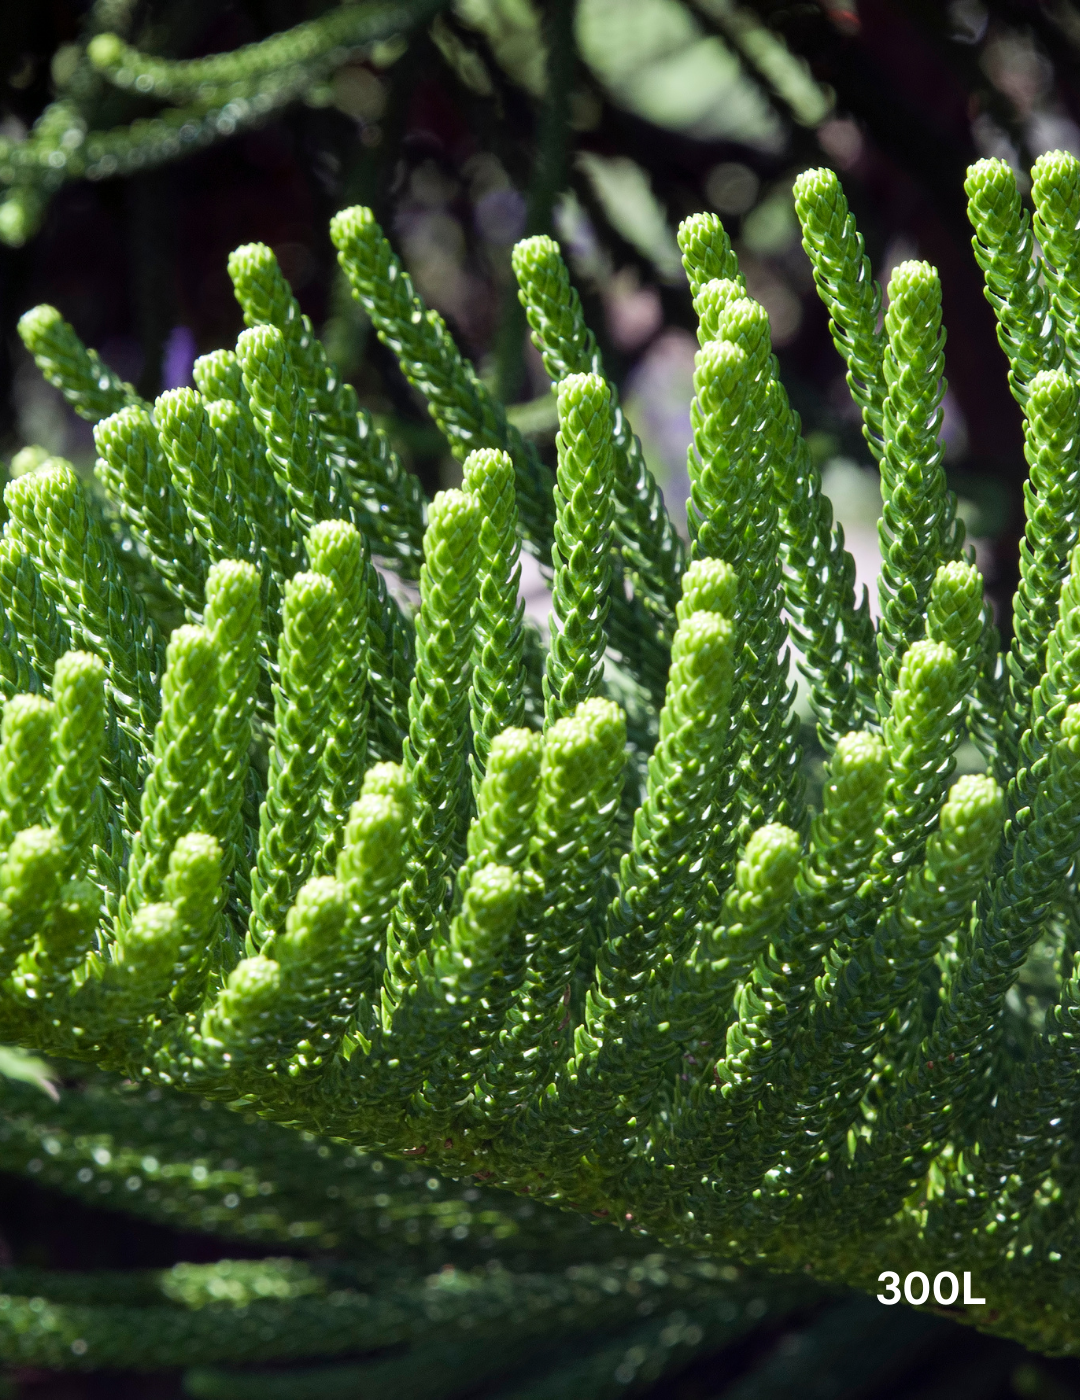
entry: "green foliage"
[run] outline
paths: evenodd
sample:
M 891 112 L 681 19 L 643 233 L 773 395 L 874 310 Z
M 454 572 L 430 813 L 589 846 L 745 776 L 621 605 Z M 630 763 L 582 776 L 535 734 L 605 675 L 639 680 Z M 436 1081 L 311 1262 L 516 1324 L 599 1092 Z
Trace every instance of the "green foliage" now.
M 680 572 L 684 569 L 683 545 L 672 525 L 660 492 L 645 462 L 641 447 L 618 403 L 616 390 L 608 385 L 612 411 L 611 435 L 614 458 L 616 506 L 615 529 L 622 557 L 636 594 L 640 596 L 662 635 L 670 640 Z M 522 240 L 514 249 L 512 261 L 535 344 L 554 387 L 575 373 L 603 375 L 603 364 L 595 338 L 585 323 L 578 294 L 570 282 L 568 270 L 553 239 L 543 236 Z
M 1001 159 L 985 159 L 970 167 L 964 187 L 968 195 L 968 216 L 976 232 L 971 245 L 985 277 L 985 293 L 998 318 L 998 340 L 1009 361 L 1009 381 L 1011 390 L 1022 406 L 1025 402 L 1035 374 L 1061 366 L 1061 342 L 1053 320 L 1048 316 L 1049 296 L 1035 258 L 1030 218 L 1023 206 L 1013 169 Z
M 323 752 L 327 740 L 338 593 L 330 577 L 313 572 L 295 574 L 286 586 L 282 609 L 282 627 L 277 659 L 279 679 L 274 693 L 274 733 L 265 798 L 260 808 L 258 852 L 252 874 L 252 904 L 251 937 L 256 947 L 283 927 L 287 911 L 313 863 L 316 849 Z
M 467 457 L 464 467 L 464 484 L 480 508 L 479 573 L 473 630 L 475 639 L 471 661 L 470 716 L 473 743 L 472 766 L 474 794 L 478 793 L 487 765 L 492 743 L 501 732 L 521 725 L 525 715 L 524 629 L 522 623 L 524 604 L 518 595 L 521 572 L 519 561 L 520 548 L 512 462 L 506 453 L 483 448 Z
M 1055 331 L 1061 346 L 1062 359 L 1074 374 L 1080 364 L 1080 299 L 1077 294 L 1077 275 L 1080 270 L 1080 239 L 1077 232 L 1077 222 L 1080 217 L 1080 161 L 1068 152 L 1052 151 L 1040 156 L 1032 170 L 1032 193 L 1035 204 L 1034 231 L 1042 246 L 1044 277 L 1049 291 Z
M 610 399 L 605 382 L 595 375 L 573 376 L 561 382 L 558 400 L 560 430 L 556 440 L 559 458 L 556 492 L 555 568 L 552 635 L 544 681 L 546 727 L 569 715 L 599 690 L 605 641 L 603 630 L 611 585 L 609 547 L 614 508 L 614 472 Z
M 379 339 L 395 353 L 409 382 L 424 396 L 431 415 L 456 457 L 463 461 L 471 451 L 484 447 L 508 451 L 514 464 L 519 513 L 524 535 L 543 559 L 549 554 L 554 514 L 550 474 L 535 451 L 507 421 L 504 409 L 485 387 L 455 345 L 440 314 L 427 309 L 416 294 L 409 277 L 368 209 L 354 208 L 339 212 L 331 222 L 331 236 L 354 295 L 370 317 Z
M 881 483 L 883 508 L 879 529 L 882 565 L 878 586 L 882 620 L 877 636 L 881 667 L 878 697 L 879 714 L 887 716 L 905 652 L 919 635 L 937 565 L 957 556 L 963 536 L 961 528 L 957 539 L 954 498 L 947 491 L 942 465 L 944 448 L 940 440 L 941 403 L 945 390 L 939 283 L 936 271 L 924 263 L 906 262 L 895 269 L 890 280 L 883 373 L 886 388 L 882 417 Z
M 423 496 L 417 479 L 405 471 L 388 440 L 358 403 L 352 386 L 340 382 L 309 322 L 302 314 L 271 249 L 260 243 L 238 248 L 229 258 L 229 271 L 248 326 L 273 325 L 286 337 L 293 366 L 310 400 L 327 455 L 340 478 L 338 489 L 349 494 L 357 508 L 354 519 L 369 538 L 371 548 L 411 577 L 423 532 Z M 231 386 L 227 398 L 239 398 L 238 386 Z
M 453 862 L 463 854 L 468 815 L 468 789 L 465 758 L 472 638 L 471 627 L 477 588 L 476 572 L 480 518 L 477 502 L 461 491 L 438 494 L 431 508 L 420 579 L 421 605 L 417 620 L 417 658 L 410 699 L 409 732 L 403 747 L 403 764 L 413 801 L 407 865 L 387 941 L 387 992 L 391 999 L 415 979 L 415 958 L 443 912 Z
M 830 331 L 837 350 L 847 366 L 847 382 L 853 400 L 862 412 L 864 437 L 876 461 L 882 460 L 883 413 L 886 388 L 883 370 L 884 338 L 877 325 L 882 297 L 837 175 L 826 168 L 802 173 L 795 182 L 794 193 L 806 253 L 810 259 L 818 292 L 830 315 Z
M 772 354 L 766 312 L 748 295 L 719 219 L 695 215 L 679 232 L 700 324 L 690 454 L 690 562 L 668 531 L 554 245 L 531 239 L 514 255 L 522 298 L 556 390 L 560 429 L 554 478 L 422 302 L 367 209 L 344 210 L 331 228 L 349 282 L 465 466 L 463 487 L 435 497 L 422 530 L 419 497 L 335 378 L 271 256 L 257 245 L 237 251 L 230 268 L 249 329 L 153 408 L 86 394 L 86 353 L 23 322 L 43 366 L 99 423 L 100 483 L 188 616 L 163 643 L 125 579 L 110 536 L 70 467 L 51 461 L 10 485 L 1 569 L 11 662 L 0 743 L 0 1034 L 27 1047 L 117 1071 L 137 1083 L 222 1103 L 388 1160 L 402 1158 L 609 1222 L 604 1236 L 633 1255 L 649 1241 L 872 1289 L 881 1270 L 919 1268 L 943 1239 L 994 1309 L 964 1317 L 1050 1351 L 1076 1348 L 1072 1062 L 1076 1018 L 1074 861 L 1080 846 L 1080 588 L 1071 365 L 1075 165 L 1047 156 L 1036 170 L 1037 237 L 1046 254 L 1047 302 L 1011 180 L 984 163 L 968 179 L 976 241 L 1026 420 L 1031 469 L 1015 643 L 1004 663 L 942 471 L 943 334 L 937 273 L 919 262 L 895 270 L 883 332 L 874 324 L 880 299 L 835 176 L 810 171 L 796 188 L 806 244 L 883 478 L 881 623 L 874 629 Z M 282 1358 L 411 1335 L 430 1288 L 448 1289 L 440 1320 L 503 1328 L 553 1287 L 516 1273 L 433 1285 L 383 1275 L 365 1314 L 353 1282 L 327 1293 L 324 1275 L 265 1264 L 263 1312 Z M 17 1300 L 0 1334 L 38 1364 L 103 1364 L 120 1356 L 128 1299 L 108 1316 L 48 1282 L 39 1321 Z M 154 1357 L 240 1360 L 257 1355 L 253 1322 L 230 1328 L 198 1299 L 224 1283 L 212 1272 L 136 1286 L 171 1294 Z M 798 644 L 828 759 L 820 811 L 807 810 L 787 641 Z M 555 571 L 551 640 L 532 669 L 517 593 L 522 542 Z M 1010 994 L 1031 956 L 1051 963 L 1053 984 L 1037 1016 Z M 631 1328 L 616 1267 L 581 1313 Z M 389 599 L 374 558 L 420 580 L 414 617 Z M 530 1395 L 594 1384 L 581 1357 L 567 1356 Z M 994 765 L 951 782 L 965 723 Z M 660 1342 L 642 1321 L 641 1355 Z

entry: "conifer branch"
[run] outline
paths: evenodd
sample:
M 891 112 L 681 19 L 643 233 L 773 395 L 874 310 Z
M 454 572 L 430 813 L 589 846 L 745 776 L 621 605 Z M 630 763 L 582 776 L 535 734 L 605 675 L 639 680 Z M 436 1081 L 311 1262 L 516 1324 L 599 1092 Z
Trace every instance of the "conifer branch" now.
M 985 293 L 998 321 L 998 340 L 1009 361 L 1009 384 L 1015 398 L 1025 407 L 1033 380 L 1040 373 L 1060 368 L 1063 347 L 1055 331 L 1048 290 L 1041 283 L 1029 215 L 1022 206 L 1014 172 L 1005 161 L 995 158 L 978 161 L 967 171 L 968 216 L 976 232 L 971 245 L 985 278 Z
M 207 1095 L 322 1137 L 330 1155 L 364 1150 L 503 1188 L 709 1254 L 874 1290 L 881 1270 L 964 1259 L 995 1310 L 975 1320 L 1045 1349 L 1073 1346 L 1074 1142 L 1080 815 L 1080 578 L 1073 357 L 1077 161 L 1056 152 L 1036 166 L 1034 230 L 1001 162 L 973 166 L 966 184 L 976 247 L 1025 424 L 1029 477 L 1013 642 L 1006 660 L 942 470 L 943 334 L 937 273 L 917 262 L 896 269 L 883 331 L 863 245 L 834 174 L 808 171 L 795 190 L 805 244 L 883 483 L 881 625 L 854 599 L 852 566 L 778 371 L 764 309 L 750 298 L 720 219 L 694 215 L 678 234 L 700 329 L 692 409 L 690 563 L 673 540 L 554 244 L 533 238 L 515 254 L 523 299 L 559 398 L 556 479 L 513 432 L 364 209 L 339 214 L 333 233 L 353 287 L 465 464 L 464 489 L 438 495 L 426 515 L 331 367 L 267 248 L 249 244 L 231 263 L 248 327 L 233 351 L 201 357 L 193 389 L 164 394 L 150 414 L 47 309 L 23 320 L 47 373 L 96 425 L 104 515 L 67 464 L 50 459 L 8 485 L 0 567 L 0 1030 L 5 1038 L 176 1096 Z M 800 649 L 827 758 L 819 810 L 808 809 L 786 660 L 789 637 Z M 519 537 L 556 572 L 550 646 L 522 617 Z M 164 647 L 127 578 L 114 539 L 187 611 Z M 389 596 L 373 558 L 410 570 L 423 552 L 415 628 Z M 367 1215 L 320 1197 L 304 1218 L 320 1241 Z M 1011 993 L 1030 957 L 1046 978 L 1046 1027 Z M 281 1355 L 340 1335 L 288 1312 Z M 951 781 L 965 724 L 991 768 Z M 121 1355 L 103 1317 L 77 1314 L 99 1356 Z M 192 1181 L 170 1188 L 179 1221 L 206 1221 Z M 67 1190 L 80 1151 L 56 1130 Z M 53 1350 L 27 1306 L 34 1357 Z M 248 1148 L 264 1128 L 227 1113 Z M 268 1206 L 264 1235 L 294 1239 Z
M 522 725 L 525 714 L 524 630 L 523 625 L 524 604 L 518 595 L 520 580 L 518 525 L 512 462 L 506 453 L 483 449 L 469 455 L 464 464 L 464 485 L 480 508 L 479 567 L 470 694 L 470 715 L 473 749 L 470 760 L 474 798 L 481 787 L 493 739 L 502 732 Z
M 616 533 L 635 592 L 643 592 L 664 636 L 670 639 L 678 596 L 678 580 L 684 566 L 682 544 L 671 523 L 662 496 L 646 464 L 639 441 L 630 428 L 613 386 L 608 386 L 612 399 L 612 432 L 617 500 Z M 513 251 L 513 264 L 519 287 L 519 296 L 527 314 L 534 343 L 541 354 L 554 389 L 570 375 L 593 373 L 603 377 L 603 362 L 594 336 L 586 326 L 579 298 L 556 243 L 550 237 L 538 236 L 521 241 Z
M 1080 295 L 1077 291 L 1077 275 L 1080 270 L 1080 236 L 1077 231 L 1080 218 L 1080 161 L 1069 153 L 1053 150 L 1039 157 L 1032 170 L 1032 195 L 1035 205 L 1034 231 L 1043 251 L 1042 269 L 1049 292 L 1054 326 L 1061 343 L 1064 361 L 1075 377 L 1080 360 Z
M 877 327 L 881 304 L 881 290 L 874 278 L 864 245 L 835 172 L 816 168 L 799 175 L 794 188 L 796 212 L 802 228 L 803 246 L 811 262 L 818 292 L 830 315 L 830 331 L 837 350 L 847 366 L 848 388 L 863 417 L 863 434 L 874 459 L 880 463 L 884 450 L 883 419 L 887 385 L 884 369 L 885 336 Z
M 611 573 L 609 559 L 610 535 L 615 509 L 610 396 L 605 382 L 595 375 L 572 375 L 560 384 L 558 398 L 560 429 L 557 439 L 559 462 L 556 492 L 555 571 L 552 606 L 552 635 L 544 681 L 545 728 L 572 714 L 578 705 L 598 693 L 605 641 L 604 624 L 610 603 Z

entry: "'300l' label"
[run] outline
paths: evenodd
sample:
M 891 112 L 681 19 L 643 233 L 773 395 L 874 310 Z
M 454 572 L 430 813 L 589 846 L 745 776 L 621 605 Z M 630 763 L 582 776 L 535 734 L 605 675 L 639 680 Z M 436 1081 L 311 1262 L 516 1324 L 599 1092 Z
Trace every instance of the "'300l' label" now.
M 878 1276 L 878 1281 L 886 1283 L 886 1292 L 876 1294 L 878 1302 L 887 1305 L 893 1305 L 900 1302 L 902 1297 L 910 1304 L 918 1306 L 927 1302 L 932 1289 L 928 1276 L 920 1271 L 909 1272 L 904 1280 L 902 1295 L 899 1274 L 893 1271 L 885 1271 Z M 948 1306 L 957 1301 L 960 1285 L 955 1274 L 944 1270 L 934 1277 L 932 1288 L 934 1299 L 939 1305 Z M 985 1298 L 972 1296 L 971 1272 L 963 1272 L 963 1304 L 968 1305 L 985 1305 Z

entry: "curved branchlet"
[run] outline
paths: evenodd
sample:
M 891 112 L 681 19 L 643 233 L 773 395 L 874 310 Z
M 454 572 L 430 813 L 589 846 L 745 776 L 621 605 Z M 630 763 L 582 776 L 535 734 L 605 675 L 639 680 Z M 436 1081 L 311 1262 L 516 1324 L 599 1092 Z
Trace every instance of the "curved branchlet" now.
M 274 688 L 274 738 L 270 750 L 266 797 L 260 808 L 257 857 L 251 872 L 251 914 L 248 942 L 259 949 L 272 934 L 282 929 L 293 898 L 309 872 L 316 850 L 315 825 L 322 782 L 322 763 L 330 701 L 335 616 L 340 602 L 332 580 L 318 573 L 300 573 L 286 584 L 282 612 L 282 629 L 278 652 L 279 679 Z
M 438 493 L 431 506 L 424 542 L 425 562 L 420 576 L 421 604 L 416 623 L 416 665 L 409 706 L 410 727 L 403 751 L 403 765 L 412 786 L 413 803 L 408 862 L 388 937 L 386 1000 L 391 1007 L 415 978 L 415 960 L 446 909 L 449 876 L 464 847 L 470 795 L 465 759 L 472 638 L 471 624 L 476 598 L 480 511 L 470 494 L 454 490 Z
M 1080 161 L 1069 152 L 1051 151 L 1039 157 L 1032 170 L 1032 195 L 1035 206 L 1034 229 L 1043 253 L 1041 268 L 1049 291 L 1054 327 L 1061 342 L 1066 366 L 1075 378 L 1080 366 L 1080 213 Z
M 881 666 L 877 706 L 882 719 L 888 711 L 905 652 L 922 631 L 927 599 L 938 565 L 958 557 L 964 531 L 955 514 L 955 499 L 946 487 L 942 464 L 944 447 L 940 439 L 941 403 L 945 390 L 939 283 L 936 270 L 924 263 L 906 261 L 895 269 L 889 283 L 889 306 L 885 320 L 887 343 L 883 364 L 886 389 L 882 421 L 884 449 L 880 460 L 883 508 L 878 530 L 883 564 L 878 583 L 881 622 L 877 637 Z
M 299 101 L 322 102 L 335 74 L 360 51 L 430 22 L 445 0 L 381 0 L 361 8 L 337 8 L 231 51 L 193 59 L 165 59 L 125 42 L 134 17 L 125 9 L 104 9 L 90 17 L 55 74 L 54 95 L 24 137 L 4 136 L 0 189 L 0 242 L 18 247 L 39 230 L 52 195 L 68 181 L 126 176 L 174 162 L 178 157 L 261 125 L 269 115 Z
M 8 694 L 49 686 L 57 659 L 70 647 L 70 635 L 59 615 L 55 604 L 43 585 L 28 553 L 12 535 L 5 533 L 0 539 L 0 603 L 4 616 L 4 646 L 8 653 L 7 664 L 0 664 L 0 682 L 11 687 Z
M 837 176 L 832 170 L 820 168 L 803 172 L 794 183 L 795 207 L 802 231 L 803 246 L 811 262 L 817 290 L 830 315 L 830 331 L 837 350 L 847 366 L 847 382 L 852 398 L 862 413 L 864 437 L 875 460 L 880 462 L 884 449 L 883 413 L 887 387 L 883 365 L 886 338 L 878 328 L 882 291 L 873 276 L 865 248 Z
M 248 834 L 244 816 L 244 802 L 250 782 L 250 752 L 259 681 L 259 642 L 260 628 L 259 579 L 253 566 L 240 561 L 224 561 L 211 566 L 207 578 L 204 626 L 213 647 L 217 665 L 217 692 L 215 700 L 213 736 L 214 755 L 199 822 L 200 829 L 221 844 L 221 879 L 232 882 L 234 896 L 230 910 L 236 934 L 243 936 L 243 909 L 250 897 Z
M 98 423 L 93 434 L 98 455 L 96 475 L 119 510 L 121 517 L 135 538 L 147 552 L 156 570 L 176 597 L 193 616 L 200 612 L 206 565 L 194 543 L 189 541 L 185 501 L 173 480 L 148 406 L 131 405 Z
M 204 556 L 212 563 L 225 559 L 244 559 L 253 551 L 251 533 L 245 517 L 237 511 L 231 498 L 229 476 L 219 451 L 217 437 L 204 401 L 196 390 L 180 388 L 163 394 L 155 401 L 155 420 L 161 444 L 170 466 L 175 487 L 185 506 L 194 537 Z
M 695 557 L 720 557 L 737 568 L 741 593 L 733 617 L 736 630 L 736 665 L 731 706 L 738 715 L 740 839 L 745 840 L 753 828 L 773 819 L 799 826 L 803 818 L 801 764 L 797 727 L 789 712 L 791 699 L 782 604 L 782 568 L 775 542 L 779 523 L 772 477 L 778 445 L 763 424 L 769 412 L 771 348 L 767 317 L 761 305 L 745 297 L 730 302 L 716 318 L 717 338 L 697 353 L 695 377 L 696 396 L 691 412 L 695 438 L 688 457 L 694 513 L 701 519 L 693 545 Z M 714 854 L 713 869 L 722 869 L 722 852 Z M 706 920 L 718 913 L 715 907 L 705 909 Z M 742 360 L 725 349 L 742 350 Z
M 556 440 L 559 464 L 556 492 L 555 563 L 550 644 L 544 681 L 545 728 L 572 714 L 578 705 L 598 693 L 603 671 L 604 627 L 611 599 L 610 538 L 615 506 L 611 403 L 606 383 L 595 374 L 569 376 L 558 386 L 559 430 Z
M 154 625 L 147 620 L 141 601 L 126 585 L 110 545 L 86 502 L 83 489 L 69 465 L 57 462 L 8 484 L 3 497 L 10 513 L 9 532 L 30 557 L 45 588 L 77 645 L 100 657 L 106 666 L 108 694 L 119 724 L 117 752 L 110 756 L 107 775 L 129 832 L 139 828 L 139 790 L 147 769 L 160 705 L 158 682 L 163 666 L 163 650 Z
M 692 296 L 696 298 L 702 287 L 711 280 L 732 280 L 740 286 L 740 294 L 745 294 L 745 282 L 740 271 L 737 259 L 721 220 L 716 214 L 700 213 L 688 217 L 679 226 L 677 238 Z
M 470 454 L 464 464 L 464 485 L 476 501 L 480 511 L 478 581 L 469 705 L 473 748 L 470 763 L 474 799 L 482 784 L 493 739 L 506 729 L 521 726 L 525 716 L 524 630 L 523 626 L 524 602 L 518 598 L 521 575 L 513 465 L 508 454 L 488 448 Z
M 57 661 L 53 678 L 54 717 L 50 756 L 51 766 L 47 794 L 47 810 L 51 826 L 55 829 L 64 848 L 64 876 L 73 876 L 84 867 L 89 855 L 99 785 L 106 731 L 105 669 L 99 658 L 81 652 L 68 652 Z
M 612 406 L 612 442 L 615 466 L 616 504 L 615 533 L 635 594 L 643 596 L 659 627 L 662 638 L 670 641 L 679 593 L 678 580 L 684 566 L 682 542 L 672 524 L 660 492 L 619 402 L 615 388 L 609 384 Z M 581 303 L 555 241 L 543 234 L 520 241 L 512 252 L 513 267 L 532 334 L 554 388 L 570 375 L 591 373 L 604 377 L 603 362 L 595 338 L 584 321 Z
M 1059 596 L 1080 526 L 1080 403 L 1075 383 L 1064 370 L 1041 371 L 1032 378 L 1026 404 L 1025 452 L 1031 472 L 1024 487 L 1026 528 L 1020 547 L 1020 583 L 1013 600 L 1013 641 L 1007 656 L 1009 687 L 1008 706 L 1001 746 L 1001 759 L 1011 770 L 1018 760 L 1020 739 L 1031 723 L 1031 698 L 1042 676 L 1049 636 L 1057 618 Z
M 286 499 L 297 540 L 301 540 L 320 519 L 337 513 L 331 490 L 331 469 L 312 430 L 311 416 L 292 361 L 285 336 L 276 327 L 260 326 L 244 331 L 237 342 L 237 353 L 255 424 L 265 444 L 267 460 Z
M 1009 382 L 1013 395 L 1026 408 L 1033 380 L 1039 373 L 1059 369 L 1064 351 L 1050 315 L 1050 295 L 1041 278 L 1029 216 L 1023 207 L 1014 171 L 1004 159 L 988 158 L 969 166 L 965 183 L 969 219 L 975 231 L 971 246 L 985 277 L 985 295 L 996 315 L 998 340 L 1009 361 Z
M 5 704 L 0 729 L 0 847 L 7 849 L 16 833 L 39 822 L 44 808 L 51 764 L 51 748 L 54 725 L 54 705 L 43 697 L 34 695 L 16 695 Z
M 121 380 L 101 359 L 97 352 L 84 346 L 72 328 L 54 307 L 41 305 L 25 313 L 17 324 L 20 336 L 47 381 L 60 391 L 71 406 L 82 418 L 94 423 L 130 405 L 146 407 L 131 385 Z
M 272 250 L 260 242 L 238 248 L 229 257 L 228 268 L 247 326 L 271 325 L 283 332 L 296 373 L 307 395 L 327 455 L 340 474 L 354 508 L 351 519 L 369 541 L 371 548 L 407 577 L 417 576 L 424 523 L 423 496 L 418 479 L 404 469 L 388 439 L 359 405 L 353 387 L 340 381 L 307 317 L 303 316 Z
M 370 564 L 366 544 L 356 528 L 343 521 L 327 521 L 315 527 L 307 537 L 307 552 L 312 569 L 332 580 L 337 594 L 337 610 L 334 618 L 328 722 L 322 757 L 321 811 L 317 823 L 321 848 L 313 866 L 316 874 L 329 873 L 336 859 L 347 814 L 359 793 L 367 758 L 369 702 L 368 697 L 368 646 L 369 605 L 365 564 Z
M 197 357 L 193 364 L 192 375 L 196 387 L 207 403 L 218 401 L 233 402 L 250 420 L 250 406 L 241 368 L 235 352 L 227 349 L 219 349 Z
M 508 451 L 514 463 L 518 506 L 523 531 L 543 560 L 548 557 L 554 522 L 550 472 L 516 429 L 507 423 L 504 409 L 489 393 L 455 346 L 441 317 L 423 304 L 369 209 L 357 206 L 337 213 L 331 222 L 331 236 L 354 295 L 367 312 L 380 339 L 397 355 L 406 377 L 424 397 L 433 418 L 459 461 L 478 448 L 487 447 Z
M 165 672 L 162 683 L 162 713 L 154 734 L 153 762 L 142 794 L 140 827 L 133 840 L 125 890 L 117 930 L 126 930 L 140 909 L 161 902 L 170 855 L 177 840 L 192 831 L 202 813 L 204 795 L 210 783 L 214 759 L 214 722 L 218 696 L 217 661 L 213 639 L 205 628 L 186 625 L 174 631 L 167 648 Z
M 379 4 L 370 10 L 330 12 L 231 51 L 190 59 L 170 59 L 138 50 L 113 32 L 98 32 L 88 46 L 88 58 L 95 69 L 115 87 L 153 95 L 158 100 L 182 101 L 197 98 L 222 100 L 223 95 L 254 94 L 260 90 L 259 79 L 266 80 L 283 70 L 309 69 L 307 81 L 332 71 L 358 46 L 395 32 L 407 22 L 422 18 L 426 8 L 421 4 L 404 10 Z

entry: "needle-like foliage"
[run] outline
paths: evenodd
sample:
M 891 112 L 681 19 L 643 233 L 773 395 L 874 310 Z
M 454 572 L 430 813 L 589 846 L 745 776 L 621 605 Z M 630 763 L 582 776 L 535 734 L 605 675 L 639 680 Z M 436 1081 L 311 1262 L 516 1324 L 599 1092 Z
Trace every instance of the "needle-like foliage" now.
M 1054 153 L 1036 166 L 1034 233 L 1001 162 L 979 162 L 966 183 L 976 247 L 1025 424 L 1030 477 L 1012 646 L 1004 658 L 943 472 L 944 333 L 937 271 L 912 261 L 892 273 L 886 314 L 836 175 L 807 171 L 795 189 L 804 242 L 882 481 L 880 622 L 854 597 L 854 569 L 772 355 L 769 327 L 716 216 L 691 217 L 678 235 L 699 322 L 690 455 L 689 550 L 678 543 L 552 240 L 528 239 L 513 255 L 522 300 L 557 399 L 556 471 L 525 441 L 415 288 L 367 209 L 343 210 L 331 227 L 346 279 L 465 467 L 463 484 L 423 507 L 417 487 L 333 369 L 268 249 L 248 244 L 229 263 L 247 325 L 234 349 L 202 357 L 191 388 L 143 405 L 47 307 L 28 313 L 21 328 L 44 372 L 96 426 L 106 513 L 68 465 L 54 460 L 10 484 L 0 558 L 0 1037 L 345 1142 L 606 1220 L 640 1238 L 876 1290 L 879 1273 L 962 1259 L 986 1305 L 965 1304 L 967 1319 L 1047 1350 L 1080 1347 L 1075 1230 L 1076 877 L 1080 835 L 1080 499 L 1077 486 L 1078 162 Z M 282 1266 L 276 1297 L 294 1299 L 270 1357 L 339 1349 L 333 1317 L 299 1305 L 308 1283 Z M 553 574 L 553 608 L 541 666 L 530 666 L 518 590 L 523 543 Z M 116 518 L 178 608 L 171 635 L 160 635 L 121 565 L 105 520 Z M 820 810 L 810 809 L 788 665 L 794 644 L 827 756 Z M 227 1344 L 209 1323 L 182 1333 L 210 1359 L 248 1357 L 246 1333 Z M 1040 1005 L 1011 994 L 1034 957 L 1055 968 Z M 388 595 L 380 563 L 420 582 L 414 616 Z M 990 763 L 953 781 L 966 731 Z M 50 1358 L 71 1317 L 59 1310 L 35 1353 Z M 89 1319 L 98 1358 L 114 1357 L 117 1333 Z

